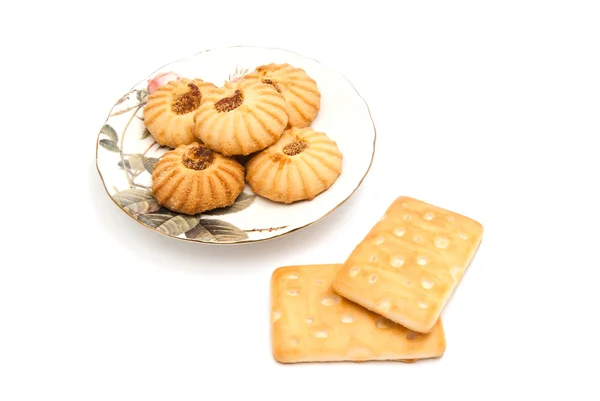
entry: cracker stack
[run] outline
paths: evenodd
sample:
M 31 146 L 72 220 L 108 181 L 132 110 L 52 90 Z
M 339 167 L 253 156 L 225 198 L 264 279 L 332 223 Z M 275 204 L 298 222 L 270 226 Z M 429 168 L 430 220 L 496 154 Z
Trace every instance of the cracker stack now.
M 273 273 L 271 281 L 271 339 L 274 359 L 282 363 L 389 360 L 412 362 L 422 359 L 442 357 L 446 348 L 445 334 L 440 316 L 449 298 L 455 290 L 481 242 L 483 231 L 481 224 L 469 218 L 410 197 L 399 197 L 391 205 L 381 219 L 355 248 L 343 264 L 291 266 L 280 267 Z

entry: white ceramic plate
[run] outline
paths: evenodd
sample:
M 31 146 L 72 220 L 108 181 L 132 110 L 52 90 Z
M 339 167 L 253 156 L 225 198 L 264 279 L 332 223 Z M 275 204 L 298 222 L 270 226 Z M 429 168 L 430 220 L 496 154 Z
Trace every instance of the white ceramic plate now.
M 137 84 L 115 104 L 99 134 L 97 141 L 97 168 L 108 194 L 119 208 L 144 226 L 174 238 L 198 242 L 227 244 L 259 241 L 280 236 L 313 224 L 332 212 L 355 192 L 369 171 L 374 156 L 376 133 L 368 106 L 346 78 L 316 61 L 286 50 L 243 46 L 204 51 L 185 59 L 171 63 L 159 69 Z M 337 143 L 343 157 L 342 173 L 332 186 L 312 200 L 286 204 L 279 204 L 253 194 L 248 186 L 233 206 L 195 216 L 179 215 L 159 207 L 150 192 L 152 166 L 169 148 L 159 146 L 145 128 L 143 120 L 143 107 L 146 101 L 148 82 L 159 73 L 172 72 L 188 78 L 199 78 L 219 86 L 228 81 L 238 79 L 258 66 L 270 63 L 287 63 L 303 69 L 316 81 L 321 93 L 321 107 L 316 119 L 311 125 L 315 130 L 324 132 Z

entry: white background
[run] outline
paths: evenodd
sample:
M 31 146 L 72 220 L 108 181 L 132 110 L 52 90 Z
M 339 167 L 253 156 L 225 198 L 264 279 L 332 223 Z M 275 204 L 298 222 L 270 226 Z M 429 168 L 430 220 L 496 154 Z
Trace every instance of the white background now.
M 600 10 L 597 1 L 401 2 L 364 1 L 354 6 L 329 2 L 121 2 L 104 0 L 96 2 L 7 3 L 1 13 L 2 60 L 1 73 L 2 263 L 0 270 L 0 400 L 150 400 L 309 399 L 540 399 L 547 396 L 581 400 L 598 400 L 599 316 L 600 180 Z M 369 104 L 378 132 L 376 156 L 370 174 L 354 197 L 321 223 L 279 239 L 245 246 L 210 246 L 174 240 L 143 228 L 118 209 L 107 197 L 95 169 L 95 137 L 115 101 L 131 86 L 162 65 L 205 49 L 241 44 L 281 47 L 311 57 L 345 74 Z M 413 196 L 477 219 L 487 229 L 480 250 L 444 313 L 448 347 L 443 359 L 413 364 L 390 363 L 278 365 L 270 356 L 268 283 L 273 269 L 284 264 L 341 262 L 391 202 L 398 195 Z

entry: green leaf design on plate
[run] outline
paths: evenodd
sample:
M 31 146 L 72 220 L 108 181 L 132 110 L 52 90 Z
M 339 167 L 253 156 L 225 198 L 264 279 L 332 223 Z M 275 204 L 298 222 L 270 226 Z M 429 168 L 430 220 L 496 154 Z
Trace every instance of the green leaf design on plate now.
M 124 169 L 126 167 L 127 169 L 131 169 L 131 166 L 128 160 L 123 160 L 125 161 L 120 161 L 118 162 L 118 166 L 120 169 Z
M 110 139 L 115 142 L 118 142 L 118 135 L 114 129 L 113 127 L 108 124 L 106 124 L 101 128 L 101 133 L 105 135 Z
M 113 198 L 118 205 L 122 207 L 125 211 L 133 215 L 151 213 L 160 209 L 160 207 L 150 191 L 138 189 L 126 189 L 128 190 L 121 191 L 113 195 Z
M 128 156 L 128 160 L 132 169 L 135 170 L 143 170 L 145 169 L 145 165 L 143 161 L 145 157 L 141 154 L 133 154 Z
M 152 135 L 151 134 L 150 131 L 146 128 L 145 128 L 140 138 L 142 140 L 147 138 Z
M 136 96 L 139 102 L 142 103 L 146 102 L 147 100 L 148 92 L 144 89 L 142 89 L 137 91 Z
M 249 194 L 242 192 L 231 206 L 223 208 L 214 209 L 203 213 L 206 215 L 224 215 L 229 214 L 236 213 L 245 209 L 249 207 L 254 201 L 256 197 L 254 194 Z
M 231 242 L 244 240 L 248 238 L 247 233 L 230 223 L 221 220 L 213 219 L 202 219 L 196 227 L 186 232 L 186 238 L 195 239 L 210 242 Z
M 199 221 L 199 217 L 193 216 L 176 214 L 163 208 L 154 213 L 139 215 L 138 220 L 168 235 L 177 236 L 188 231 L 197 225 Z
M 116 142 L 112 140 L 104 139 L 103 139 L 99 141 L 99 144 L 104 148 L 110 151 L 115 152 L 119 152 L 119 148 Z
M 158 158 L 146 157 L 144 155 L 143 160 L 143 166 L 151 175 L 155 165 L 159 160 Z
M 216 242 L 216 238 L 205 228 L 201 224 L 197 224 L 196 227 L 193 228 L 185 233 L 186 237 L 190 239 L 195 239 L 212 242 Z

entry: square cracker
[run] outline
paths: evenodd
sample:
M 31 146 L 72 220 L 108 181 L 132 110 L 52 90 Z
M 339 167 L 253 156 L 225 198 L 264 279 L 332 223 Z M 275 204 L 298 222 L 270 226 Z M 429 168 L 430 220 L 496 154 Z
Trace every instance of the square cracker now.
M 409 197 L 398 197 L 389 207 L 381 220 L 373 227 L 360 244 L 356 247 L 333 279 L 332 286 L 336 293 L 416 332 L 427 333 L 432 330 L 449 298 L 457 286 L 481 242 L 483 231 L 481 224 L 469 218 Z
M 415 333 L 339 296 L 333 292 L 330 283 L 336 272 L 341 268 L 343 264 L 324 264 L 322 265 L 288 266 L 277 268 L 271 277 L 271 339 L 273 356 L 279 363 L 324 362 L 390 360 L 413 362 L 419 359 L 441 357 L 445 351 L 446 345 L 444 331 L 440 320 L 430 334 Z

